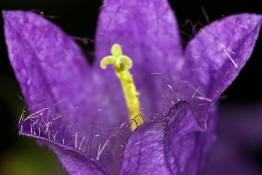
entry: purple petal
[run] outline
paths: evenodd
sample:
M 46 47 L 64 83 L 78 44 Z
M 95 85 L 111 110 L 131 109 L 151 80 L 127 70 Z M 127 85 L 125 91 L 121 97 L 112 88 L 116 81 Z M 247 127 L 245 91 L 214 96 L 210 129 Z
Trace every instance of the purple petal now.
M 135 174 L 138 175 L 171 174 L 179 174 L 196 175 L 202 167 L 206 157 L 206 155 L 211 143 L 214 141 L 213 125 L 210 124 L 208 130 L 204 132 L 198 125 L 192 112 L 188 104 L 181 102 L 170 111 L 166 120 L 162 118 L 146 124 L 138 128 L 131 136 L 125 150 L 121 168 L 120 174 L 131 175 Z
M 164 134 L 165 124 L 163 120 L 158 122 L 150 123 L 146 123 L 146 124 L 138 128 L 131 136 L 127 145 L 125 149 L 124 156 L 122 162 L 122 166 L 120 172 L 121 175 L 132 175 L 137 174 L 135 175 L 145 174 L 143 175 L 152 174 L 164 174 L 169 175 L 169 170 L 166 164 L 165 160 L 164 139 Z
M 251 55 L 253 49 L 258 36 L 262 20 L 262 16 L 253 14 L 242 14 L 238 15 L 234 15 L 215 22 L 202 29 L 189 43 L 186 48 L 185 54 L 187 58 L 184 68 L 191 70 L 188 76 L 188 81 L 195 86 L 200 87 L 200 91 L 207 95 L 208 98 L 216 100 L 226 88 L 230 85 Z M 191 75 L 195 75 L 193 79 Z
M 84 56 L 78 46 L 65 34 L 57 27 L 40 16 L 30 12 L 14 11 L 4 11 L 6 41 L 8 48 L 10 60 L 22 90 L 30 111 L 31 115 L 23 119 L 19 123 L 19 132 L 21 134 L 48 141 L 59 146 L 86 154 L 91 159 L 98 160 L 108 167 L 113 172 L 118 171 L 122 152 L 121 150 L 130 132 L 127 125 L 122 125 L 127 119 L 127 114 L 124 102 L 112 104 L 106 87 L 100 85 L 103 79 L 89 68 L 87 64 Z M 103 145 L 105 145 L 104 150 L 99 150 Z M 121 124 L 123 130 L 119 129 Z M 121 88 L 116 96 L 121 92 Z
M 221 107 L 220 114 L 218 129 L 218 138 L 216 142 L 212 148 L 210 153 L 204 174 L 209 175 L 221 175 L 219 174 L 228 175 L 236 174 L 239 175 L 260 175 L 262 172 L 261 165 L 262 137 L 261 132 L 262 134 L 262 108 L 261 104 L 253 104 L 248 106 L 238 105 L 233 105 L 225 106 Z
M 100 60 L 105 56 L 109 55 L 112 44 L 117 43 L 122 44 L 123 53 L 129 56 L 133 59 L 134 65 L 131 71 L 134 77 L 135 83 L 139 92 L 143 110 L 143 114 L 147 117 L 149 113 L 153 112 L 168 111 L 171 104 L 166 93 L 168 89 L 164 79 L 174 78 L 170 76 L 176 65 L 179 65 L 182 58 L 182 47 L 176 20 L 170 7 L 167 0 L 123 0 L 119 1 L 111 0 L 105 0 L 99 19 L 96 35 L 96 55 L 97 59 L 96 63 L 98 70 Z M 114 93 L 114 89 L 109 87 L 113 84 L 119 84 L 113 70 L 100 71 L 108 81 L 107 85 Z
M 3 13 L 5 21 L 5 31 L 6 41 L 8 48 L 10 61 L 15 71 L 18 80 L 20 84 L 28 105 L 32 113 L 61 101 L 67 98 L 74 101 L 65 104 L 67 109 L 73 104 L 81 102 L 81 95 L 76 95 L 76 92 L 84 92 L 84 88 L 87 84 L 88 68 L 81 50 L 77 46 L 77 45 L 58 28 L 36 14 L 28 12 L 16 11 L 4 11 Z
M 108 173 L 103 170 L 103 167 L 99 167 L 96 162 L 90 161 L 85 155 L 77 154 L 76 152 L 62 149 L 53 145 L 51 146 L 49 146 L 55 153 L 59 159 L 65 167 L 65 168 L 70 175 L 107 175 Z

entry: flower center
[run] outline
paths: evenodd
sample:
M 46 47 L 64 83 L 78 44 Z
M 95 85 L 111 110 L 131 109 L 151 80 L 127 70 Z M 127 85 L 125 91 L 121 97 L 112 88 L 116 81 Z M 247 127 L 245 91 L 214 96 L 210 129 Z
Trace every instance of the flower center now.
M 120 81 L 124 95 L 129 114 L 131 129 L 133 131 L 139 126 L 143 124 L 144 122 L 140 108 L 140 104 L 139 99 L 138 97 L 139 93 L 136 89 L 133 78 L 129 70 L 132 66 L 132 59 L 127 56 L 122 54 L 122 50 L 120 45 L 118 44 L 113 44 L 112 48 L 111 49 L 111 53 L 112 55 L 104 57 L 100 63 L 100 67 L 105 70 L 108 64 L 112 64 L 114 68 L 116 74 Z

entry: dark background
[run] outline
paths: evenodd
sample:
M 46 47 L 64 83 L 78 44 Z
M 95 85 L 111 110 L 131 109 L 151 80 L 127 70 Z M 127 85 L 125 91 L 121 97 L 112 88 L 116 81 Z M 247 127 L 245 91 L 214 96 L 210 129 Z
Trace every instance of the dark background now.
M 9 63 L 6 48 L 3 31 L 3 21 L 1 16 L 0 21 L 0 110 L 1 114 L 0 125 L 0 146 L 0 174 L 7 175 L 14 175 L 18 174 L 25 175 L 63 174 L 61 168 L 53 154 L 45 148 L 41 148 L 36 146 L 33 140 L 17 135 L 16 125 L 24 105 L 18 83 L 17 83 L 13 72 Z M 92 58 L 93 42 L 97 19 L 102 0 L 75 0 L 71 1 L 55 0 L 0 0 L 0 10 L 14 9 L 31 10 L 44 15 L 48 19 L 60 26 L 65 32 L 71 35 L 80 37 L 87 38 L 89 42 L 78 42 L 87 54 L 89 58 Z M 239 1 L 220 1 L 201 0 L 197 1 L 181 0 L 169 0 L 170 4 L 175 12 L 179 23 L 184 46 L 189 41 L 200 28 L 213 21 L 232 14 L 247 12 L 262 14 L 262 9 L 258 2 L 249 0 L 242 3 Z M 259 36 L 257 43 L 251 58 L 234 83 L 227 90 L 221 98 L 222 107 L 234 104 L 235 105 L 257 105 L 262 103 L 262 86 L 260 82 L 262 73 L 262 36 Z M 262 167 L 260 153 L 262 150 L 255 151 L 256 159 L 256 163 Z

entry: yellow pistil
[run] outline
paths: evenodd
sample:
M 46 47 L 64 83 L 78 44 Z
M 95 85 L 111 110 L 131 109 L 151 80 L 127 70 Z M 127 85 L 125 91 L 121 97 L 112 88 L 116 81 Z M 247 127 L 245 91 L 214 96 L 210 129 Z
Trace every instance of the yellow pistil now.
M 105 70 L 108 64 L 112 64 L 114 68 L 116 74 L 119 79 L 121 84 L 128 109 L 130 122 L 131 126 L 131 130 L 134 131 L 136 128 L 144 123 L 140 108 L 140 104 L 138 96 L 139 94 L 136 89 L 133 78 L 129 70 L 132 66 L 132 59 L 127 56 L 122 54 L 122 50 L 120 45 L 118 44 L 113 44 L 112 48 L 111 49 L 111 56 L 107 56 L 102 59 L 100 63 L 100 67 Z

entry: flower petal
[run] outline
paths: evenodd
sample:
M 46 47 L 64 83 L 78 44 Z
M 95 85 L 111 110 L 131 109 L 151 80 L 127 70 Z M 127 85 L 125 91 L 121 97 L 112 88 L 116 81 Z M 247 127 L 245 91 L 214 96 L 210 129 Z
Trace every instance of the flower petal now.
M 185 53 L 187 60 L 184 69 L 190 70 L 190 72 L 187 76 L 188 80 L 192 84 L 200 89 L 209 99 L 216 100 L 229 85 L 230 85 L 251 55 L 253 49 L 258 36 L 262 20 L 262 16 L 253 14 L 241 14 L 239 15 L 234 15 L 214 22 L 201 30 L 190 42 L 187 46 Z
M 239 175 L 259 175 L 262 173 L 261 164 L 262 138 L 262 116 L 262 107 L 261 102 L 260 104 L 238 105 L 225 105 L 221 107 L 220 114 L 218 129 L 218 138 L 211 150 L 205 170 L 203 174 L 208 175 L 221 175 L 219 174 L 228 175 L 236 174 Z
M 51 146 L 49 146 L 55 153 L 59 159 L 65 167 L 65 168 L 70 175 L 107 175 L 108 173 L 103 170 L 103 168 L 98 166 L 96 162 L 91 161 L 86 157 L 84 155 L 78 154 L 76 152 L 62 149 L 53 145 Z
M 87 155 L 91 159 L 99 160 L 113 171 L 118 171 L 122 154 L 121 150 L 129 135 L 129 131 L 128 126 L 122 124 L 128 119 L 124 114 L 126 106 L 122 103 L 112 105 L 109 96 L 105 96 L 106 87 L 99 85 L 102 81 L 96 73 L 92 73 L 79 47 L 74 43 L 70 37 L 65 34 L 56 26 L 46 20 L 41 16 L 33 13 L 20 11 L 4 11 L 5 33 L 8 50 L 11 63 L 21 87 L 30 111 L 32 115 L 22 119 L 19 123 L 19 133 L 25 135 L 48 141 L 61 147 L 70 148 L 77 152 L 79 151 Z M 101 146 L 105 145 L 104 149 L 98 150 Z M 123 131 L 119 130 L 120 124 Z M 118 115 L 113 115 L 119 111 Z
M 209 125 L 210 128 L 204 132 L 198 125 L 192 112 L 187 103 L 181 102 L 173 107 L 171 111 L 169 112 L 167 120 L 164 119 L 156 120 L 151 123 L 147 123 L 136 130 L 131 136 L 125 150 L 121 168 L 120 174 L 130 175 L 131 174 L 143 175 L 166 174 L 180 174 L 195 175 L 202 167 L 206 157 L 210 145 L 214 140 L 214 125 Z
M 35 112 L 45 107 L 48 107 L 68 97 L 71 100 L 75 100 L 70 103 L 65 103 L 68 107 L 77 101 L 81 101 L 81 95 L 76 96 L 76 91 L 80 92 L 84 92 L 83 89 L 86 86 L 88 73 L 88 68 L 83 55 L 81 51 L 76 44 L 57 27 L 45 20 L 40 16 L 30 12 L 14 11 L 4 11 L 3 13 L 5 21 L 5 31 L 6 41 L 8 48 L 10 60 L 22 89 L 31 113 Z M 79 98 L 71 98 L 75 96 Z
M 127 145 L 125 149 L 124 156 L 122 162 L 122 166 L 120 172 L 121 175 L 132 175 L 137 174 L 135 175 L 159 174 L 163 174 L 167 175 L 170 174 L 167 166 L 165 160 L 164 143 L 163 145 L 164 139 L 164 135 L 165 123 L 162 121 L 158 122 L 147 124 L 143 125 L 136 130 L 131 136 Z
M 122 44 L 123 54 L 130 56 L 134 64 L 131 70 L 138 90 L 140 93 L 140 98 L 142 105 L 144 115 L 148 117 L 148 113 L 153 112 L 168 111 L 171 104 L 166 94 L 164 94 L 168 88 L 162 80 L 166 78 L 171 78 L 171 72 L 174 71 L 176 65 L 180 64 L 182 57 L 182 47 L 176 20 L 170 7 L 167 0 L 123 0 L 119 1 L 111 0 L 105 0 L 99 19 L 96 35 L 96 65 L 99 70 L 99 61 L 105 56 L 109 55 L 111 47 L 114 43 Z M 110 71 L 100 71 L 108 81 L 107 86 L 119 83 L 112 70 Z

